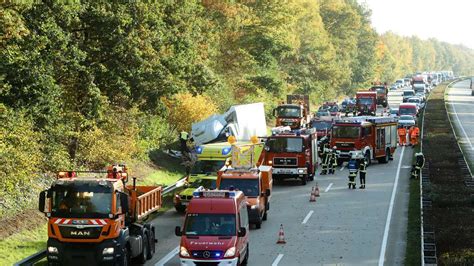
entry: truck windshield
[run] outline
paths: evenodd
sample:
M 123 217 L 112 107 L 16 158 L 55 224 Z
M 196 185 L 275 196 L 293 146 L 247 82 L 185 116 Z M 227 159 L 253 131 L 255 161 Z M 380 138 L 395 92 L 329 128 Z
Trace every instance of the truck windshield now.
M 301 116 L 300 108 L 296 106 L 281 106 L 277 108 L 277 113 L 278 117 L 290 117 L 297 118 Z
M 332 124 L 332 122 L 330 121 L 313 121 L 311 125 L 313 125 L 311 126 L 317 130 L 329 130 L 331 128 Z
M 373 101 L 373 98 L 359 98 L 356 100 L 360 103 L 358 104 L 365 105 L 372 105 Z
M 199 178 L 192 181 L 190 187 L 196 188 L 202 186 L 207 189 L 215 189 L 216 187 L 216 180 L 210 179 L 203 179 Z
M 416 108 L 400 108 L 399 110 L 399 114 L 402 115 L 416 115 Z
M 335 138 L 347 138 L 354 139 L 359 137 L 359 131 L 360 131 L 358 126 L 333 126 L 332 136 Z
M 196 213 L 189 213 L 186 217 L 185 226 L 184 231 L 186 236 L 236 236 L 236 223 L 235 214 L 218 214 Z
M 203 160 L 201 161 L 196 161 L 191 171 L 192 176 L 193 175 L 204 174 L 209 175 L 214 174 L 214 175 L 224 166 L 225 162 L 226 161 L 208 160 Z
M 219 189 L 228 190 L 232 188 L 237 189 L 243 192 L 245 196 L 250 197 L 255 197 L 259 196 L 260 192 L 259 181 L 258 179 L 251 179 L 231 178 L 225 178 L 221 180 Z
M 111 187 L 100 185 L 94 182 L 94 183 L 73 184 L 63 185 L 56 185 L 51 189 L 52 195 L 52 215 L 56 217 L 71 218 L 71 217 L 78 218 L 107 218 L 111 212 L 112 200 L 112 191 Z
M 303 151 L 303 142 L 302 138 L 289 138 L 282 137 L 278 138 L 269 138 L 266 144 L 266 147 L 267 151 L 271 152 L 275 152 L 277 153 L 281 152 L 298 153 Z
M 383 88 L 377 88 L 376 90 L 377 94 L 381 95 L 379 94 L 385 94 L 385 89 Z

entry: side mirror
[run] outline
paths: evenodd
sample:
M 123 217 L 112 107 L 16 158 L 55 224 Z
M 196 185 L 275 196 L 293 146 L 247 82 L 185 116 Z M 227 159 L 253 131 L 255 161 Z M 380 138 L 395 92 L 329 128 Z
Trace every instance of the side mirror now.
M 175 229 L 175 235 L 178 236 L 182 236 L 181 226 L 180 228 L 180 226 L 176 226 Z
M 39 198 L 38 210 L 43 213 L 45 212 L 45 202 L 46 198 L 47 190 L 45 190 L 41 192 L 40 191 Z
M 270 189 L 266 189 L 265 193 L 268 198 L 271 194 L 271 190 Z
M 275 110 L 274 108 L 272 112 L 273 116 L 277 117 L 276 116 L 276 110 L 278 109 L 275 108 Z
M 120 202 L 122 209 L 122 213 L 124 213 L 124 214 L 129 212 L 129 206 L 128 195 L 126 193 L 120 192 L 119 193 Z
M 247 232 L 246 233 L 246 228 L 244 227 L 240 227 L 238 233 L 238 237 L 243 237 L 245 236 Z

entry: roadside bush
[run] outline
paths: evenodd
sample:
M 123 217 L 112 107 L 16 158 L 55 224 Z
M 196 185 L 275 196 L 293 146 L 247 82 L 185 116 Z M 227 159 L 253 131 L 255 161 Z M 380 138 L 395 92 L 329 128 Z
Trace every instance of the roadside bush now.
M 190 131 L 192 123 L 202 120 L 213 114 L 218 112 L 217 106 L 214 103 L 209 97 L 202 95 L 193 95 L 187 92 L 185 93 L 179 93 L 170 98 L 164 98 L 160 99 L 164 102 L 168 112 L 168 122 L 173 132 L 169 133 L 176 135 L 176 132 L 185 131 Z
M 24 112 L 15 112 L 0 104 L 0 122 L 2 126 L 0 129 L 0 219 L 6 216 L 12 215 L 26 206 L 28 206 L 35 197 L 40 188 L 40 182 L 35 182 L 40 172 L 38 166 L 42 163 L 41 148 L 41 134 L 33 129 L 33 123 L 31 119 L 25 116 Z
M 171 129 L 167 121 L 163 118 L 158 116 L 152 115 L 141 115 L 139 121 L 139 126 L 140 130 L 139 135 L 139 142 L 138 144 L 141 151 L 141 155 L 143 155 L 139 157 L 146 156 L 151 150 L 159 149 L 173 142 L 177 138 L 176 134 L 171 134 Z

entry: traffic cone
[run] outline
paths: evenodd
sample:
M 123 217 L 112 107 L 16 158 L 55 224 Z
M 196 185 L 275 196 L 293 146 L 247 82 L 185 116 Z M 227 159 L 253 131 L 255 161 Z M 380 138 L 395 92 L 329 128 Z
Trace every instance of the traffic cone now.
M 315 192 L 314 192 L 316 197 L 320 197 L 320 192 L 318 184 L 316 182 L 316 185 Z
M 280 244 L 286 244 L 286 243 L 284 235 L 283 225 L 281 223 L 280 227 L 278 241 L 275 243 Z
M 316 188 L 312 187 L 310 198 L 310 200 L 308 201 L 312 202 L 316 202 L 316 198 L 315 189 Z

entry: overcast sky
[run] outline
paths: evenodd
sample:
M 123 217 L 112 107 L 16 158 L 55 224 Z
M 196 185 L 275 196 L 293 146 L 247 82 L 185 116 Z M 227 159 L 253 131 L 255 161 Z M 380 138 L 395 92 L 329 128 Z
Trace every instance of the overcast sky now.
M 383 33 L 387 31 L 391 31 L 400 35 L 407 36 L 415 35 L 423 39 L 434 37 L 439 40 L 455 44 L 462 44 L 474 50 L 474 0 L 356 0 L 361 3 L 365 2 L 372 11 L 372 23 L 378 33 Z

